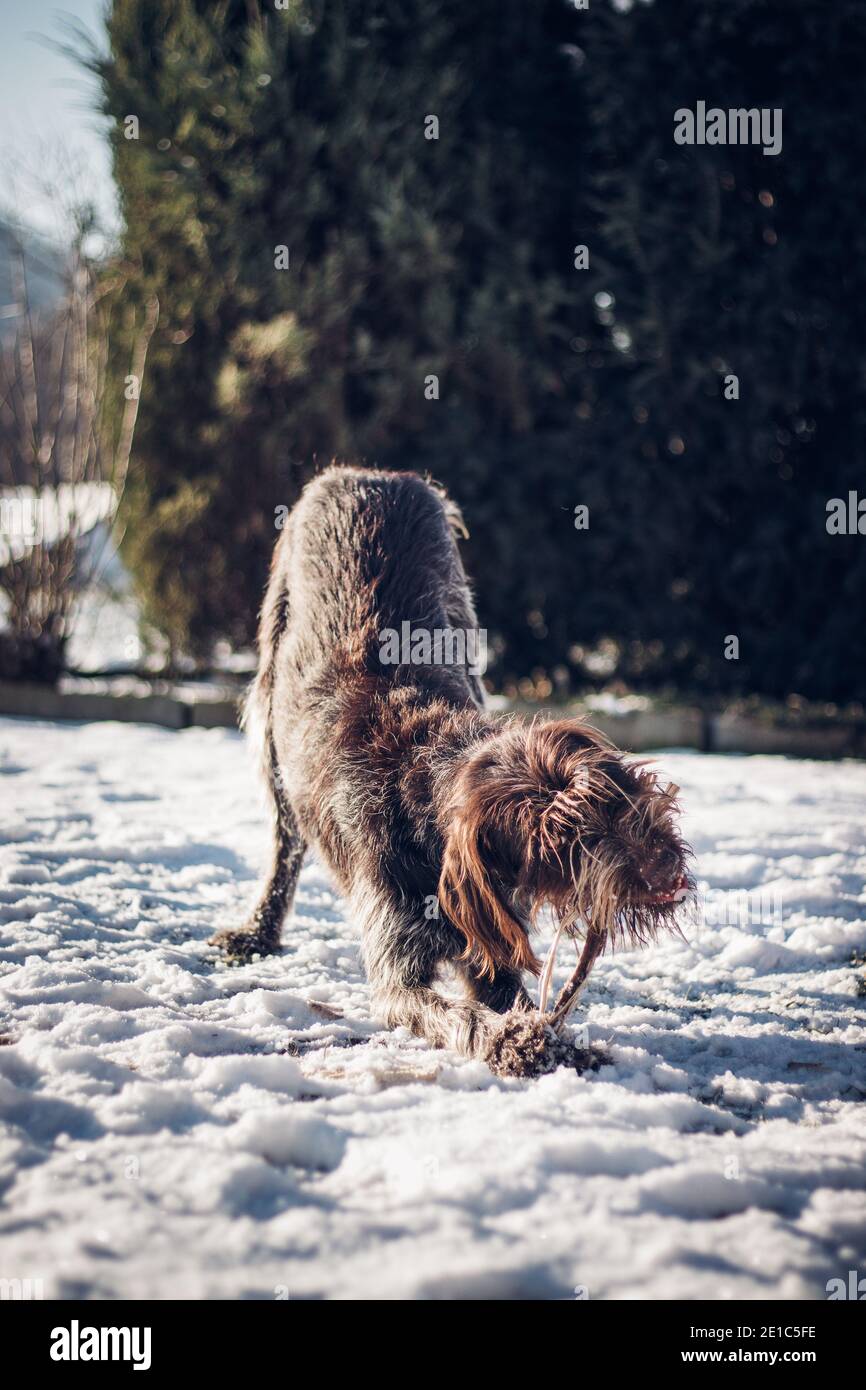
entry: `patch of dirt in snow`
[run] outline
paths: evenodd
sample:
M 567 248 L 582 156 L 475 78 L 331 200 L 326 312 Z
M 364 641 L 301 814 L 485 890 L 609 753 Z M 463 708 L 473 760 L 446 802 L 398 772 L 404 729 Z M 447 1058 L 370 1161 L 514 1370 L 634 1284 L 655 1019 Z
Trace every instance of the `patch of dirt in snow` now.
M 591 1298 L 824 1298 L 827 1279 L 866 1269 L 866 1033 L 863 968 L 866 957 L 866 766 L 668 753 L 659 760 L 681 789 L 707 910 L 682 939 L 601 960 L 574 1020 L 606 1060 L 595 1072 L 558 1071 L 535 1081 L 496 1080 L 484 1066 L 381 1028 L 370 1013 L 357 933 L 321 867 L 307 863 L 282 955 L 230 970 L 205 943 L 216 927 L 242 920 L 264 853 L 265 820 L 241 738 L 229 732 L 0 720 L 0 990 L 0 1278 L 42 1278 L 46 1297 L 105 1298 L 302 1298 L 572 1298 L 582 1285 Z M 572 968 L 563 949 L 556 983 Z

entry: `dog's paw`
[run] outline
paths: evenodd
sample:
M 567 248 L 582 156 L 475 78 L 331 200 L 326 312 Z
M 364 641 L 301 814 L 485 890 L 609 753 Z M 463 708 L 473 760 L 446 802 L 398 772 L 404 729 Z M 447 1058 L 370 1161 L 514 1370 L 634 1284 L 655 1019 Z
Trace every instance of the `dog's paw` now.
M 218 932 L 210 939 L 208 944 L 218 947 L 229 963 L 238 964 L 247 963 L 256 957 L 268 954 L 268 947 L 262 941 L 258 933 L 242 928 L 238 929 L 224 929 Z
M 517 1008 L 505 1015 L 489 1044 L 485 1059 L 495 1075 L 517 1077 L 535 1077 L 554 1071 L 559 1065 L 582 1071 L 592 1064 L 589 1054 L 555 1032 L 537 1010 L 530 1012 Z

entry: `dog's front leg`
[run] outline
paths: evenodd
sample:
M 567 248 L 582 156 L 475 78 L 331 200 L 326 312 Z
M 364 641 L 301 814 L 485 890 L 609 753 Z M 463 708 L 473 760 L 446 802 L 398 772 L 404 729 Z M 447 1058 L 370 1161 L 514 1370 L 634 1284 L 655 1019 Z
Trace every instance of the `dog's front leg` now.
M 529 1011 L 534 1010 L 534 1003 L 523 985 L 521 975 L 516 971 L 503 968 L 497 969 L 493 980 L 470 965 L 463 971 L 471 997 L 498 1013 L 503 1014 L 515 1009 Z
M 469 1057 L 484 1060 L 497 1075 L 533 1077 L 556 1065 L 555 1038 L 544 1017 L 534 1010 L 517 974 L 506 970 L 491 984 L 475 980 L 476 999 L 449 1000 L 431 987 L 438 964 L 457 960 L 463 944 L 455 929 L 441 918 L 428 919 L 421 908 L 415 914 L 407 904 L 395 900 L 385 888 L 378 886 L 353 893 L 353 906 L 361 921 L 364 940 L 363 950 L 374 1010 L 390 1027 L 403 1026 L 440 1048 L 451 1048 Z M 479 995 L 493 1000 L 500 1012 L 489 1006 Z
M 403 1026 L 438 1048 L 451 1048 L 467 1057 L 483 1058 L 487 1056 L 502 1019 L 500 1015 L 474 1001 L 450 1001 L 428 986 L 399 986 L 393 982 L 373 984 L 373 1009 L 391 1027 Z
M 437 1047 L 452 1048 L 466 1056 L 483 1060 L 496 1075 L 530 1078 L 551 1070 L 562 1060 L 572 1064 L 571 1049 L 560 1043 L 543 1016 L 535 1010 L 527 996 L 527 1007 L 518 1001 L 505 1013 L 496 1012 L 475 1001 L 449 1001 L 428 986 L 402 986 L 392 981 L 374 985 L 373 1008 L 392 1026 L 405 1026 Z
M 371 988 L 373 1009 L 390 1027 L 405 1027 L 438 1048 L 451 1048 L 469 1057 L 485 1057 L 502 1022 L 502 1016 L 479 1000 L 449 1000 L 431 987 L 438 966 L 458 954 L 460 943 L 449 924 L 426 917 L 423 904 L 414 912 L 410 905 L 394 900 L 388 892 L 377 887 L 364 889 L 353 895 L 353 909 L 361 921 L 364 959 Z

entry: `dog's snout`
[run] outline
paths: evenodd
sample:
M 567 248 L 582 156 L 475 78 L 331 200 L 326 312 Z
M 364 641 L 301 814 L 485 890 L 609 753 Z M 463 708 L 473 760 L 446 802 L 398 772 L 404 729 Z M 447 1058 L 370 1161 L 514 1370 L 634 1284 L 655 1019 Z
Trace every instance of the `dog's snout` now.
M 671 847 L 662 845 L 645 852 L 642 857 L 640 868 L 641 875 L 647 887 L 655 891 L 664 891 L 674 886 L 680 879 L 682 872 L 681 856 Z

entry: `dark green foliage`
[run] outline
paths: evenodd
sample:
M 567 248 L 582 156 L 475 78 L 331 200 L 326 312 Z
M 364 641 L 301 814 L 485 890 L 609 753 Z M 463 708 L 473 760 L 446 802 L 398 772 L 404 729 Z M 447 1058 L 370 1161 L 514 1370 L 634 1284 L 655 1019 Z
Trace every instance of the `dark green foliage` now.
M 623 638 L 662 640 L 656 671 L 693 685 L 862 698 L 866 685 L 866 647 L 860 617 L 866 585 L 866 552 L 859 537 L 826 535 L 826 501 L 857 487 L 864 496 L 862 306 L 865 290 L 863 201 L 866 130 L 857 117 L 866 44 L 866 16 L 856 3 L 823 5 L 807 0 L 728 0 L 723 4 L 659 0 L 624 17 L 598 12 L 583 88 L 592 120 L 591 161 L 603 250 L 600 285 L 614 295 L 616 321 L 629 329 L 634 344 L 626 357 L 603 349 L 590 391 L 593 416 L 582 433 L 581 455 L 620 471 L 623 488 L 597 477 L 622 539 L 618 564 L 636 605 L 601 628 Z M 679 147 L 671 141 L 672 112 L 701 100 L 723 107 L 782 107 L 784 114 L 784 149 L 776 158 L 751 147 Z M 723 635 L 740 637 L 740 662 L 722 660 Z M 724 373 L 740 377 L 740 401 L 722 399 Z
M 601 0 L 579 13 L 562 0 L 321 0 L 278 10 L 251 0 L 114 0 L 109 60 L 99 64 L 126 221 L 126 253 L 162 304 L 139 420 L 127 550 L 152 614 L 179 647 L 203 655 L 216 637 L 250 640 L 274 534 L 274 512 L 331 456 L 428 470 L 448 485 L 466 512 L 481 615 L 502 650 L 492 676 L 500 683 L 537 674 L 539 691 L 580 678 L 587 655 L 601 644 L 610 671 L 650 683 L 848 699 L 864 695 L 864 539 L 825 533 L 826 500 L 866 486 L 863 464 L 863 356 L 858 329 L 866 274 L 863 198 L 866 131 L 859 120 L 866 19 L 857 0 L 657 0 L 620 15 Z M 749 147 L 680 147 L 673 142 L 673 111 L 704 99 L 710 106 L 782 106 L 785 144 L 778 158 Z M 573 269 L 575 244 L 590 246 L 590 271 Z M 722 399 L 725 373 L 739 376 L 740 400 Z M 739 636 L 740 661 L 723 660 L 725 635 Z M 590 530 L 574 530 L 574 507 L 590 505 Z M 124 139 L 123 117 L 139 116 L 140 140 Z M 439 117 L 439 141 L 424 139 L 425 116 Z M 424 399 L 427 375 L 439 376 L 440 400 Z M 278 245 L 289 247 L 290 269 L 274 269 Z

